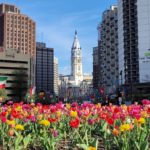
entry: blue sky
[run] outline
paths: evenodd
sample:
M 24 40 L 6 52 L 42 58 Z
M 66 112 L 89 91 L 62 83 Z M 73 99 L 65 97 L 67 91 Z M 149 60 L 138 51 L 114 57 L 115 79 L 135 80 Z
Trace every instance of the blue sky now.
M 22 13 L 26 14 L 32 18 L 36 23 L 36 41 L 41 42 L 45 42 L 48 47 L 54 48 L 55 54 L 59 61 L 59 73 L 64 74 L 69 74 L 71 68 L 70 64 L 71 48 L 73 41 L 75 29 L 78 31 L 78 37 L 80 41 L 80 44 L 82 48 L 83 62 L 83 72 L 92 74 L 92 53 L 93 47 L 97 46 L 97 42 L 98 36 L 97 27 L 101 20 L 102 12 L 107 9 L 112 5 L 117 3 L 117 0 L 0 0 L 0 3 L 7 3 L 14 4 L 19 7 Z

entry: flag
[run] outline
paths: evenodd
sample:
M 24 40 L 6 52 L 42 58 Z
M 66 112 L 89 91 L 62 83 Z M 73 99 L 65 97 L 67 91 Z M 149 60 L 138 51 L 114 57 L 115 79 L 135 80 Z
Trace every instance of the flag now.
M 30 97 L 31 96 L 35 94 L 35 92 L 36 87 L 35 86 L 31 86 L 29 90 L 30 93 Z
M 0 89 L 2 89 L 6 87 L 6 83 L 7 77 L 3 76 L 0 76 Z

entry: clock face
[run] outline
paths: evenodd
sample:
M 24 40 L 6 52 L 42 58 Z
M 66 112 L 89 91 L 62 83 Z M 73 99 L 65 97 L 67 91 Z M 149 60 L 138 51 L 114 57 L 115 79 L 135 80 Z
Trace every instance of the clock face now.
M 80 51 L 79 52 L 78 50 L 77 55 L 80 56 Z

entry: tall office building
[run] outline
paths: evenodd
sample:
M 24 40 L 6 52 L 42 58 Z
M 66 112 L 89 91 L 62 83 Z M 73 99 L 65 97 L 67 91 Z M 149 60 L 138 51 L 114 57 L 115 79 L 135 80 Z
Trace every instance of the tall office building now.
M 116 90 L 116 84 L 118 80 L 118 37 L 117 12 L 117 6 L 111 6 L 111 8 L 103 12 L 102 21 L 99 26 L 98 29 L 99 34 L 98 45 L 99 66 L 99 85 L 100 87 L 104 87 L 106 93 L 114 93 Z
M 30 56 L 35 56 L 36 45 L 35 40 L 35 23 L 32 19 L 25 15 L 20 13 L 20 11 L 16 6 L 7 4 L 0 4 L 0 46 L 2 51 L 9 49 L 15 49 L 25 54 L 30 54 Z
M 13 98 L 21 94 L 23 96 L 24 94 L 24 97 L 26 93 L 21 93 L 22 90 L 26 91 L 29 84 L 30 84 L 31 72 L 30 73 L 31 61 L 30 56 L 29 54 L 25 54 L 19 53 L 15 50 L 7 50 L 3 52 L 0 52 L 0 76 L 4 76 L 8 77 L 7 79 L 6 86 L 6 90 L 8 98 L 13 97 Z M 17 93 L 13 91 L 16 89 L 19 91 Z M 20 75 L 21 73 L 21 77 Z
M 94 47 L 93 50 L 93 88 L 98 89 L 99 77 L 99 67 L 98 54 L 98 47 Z
M 31 18 L 26 15 L 20 13 L 20 11 L 16 6 L 8 4 L 0 4 L 0 52 L 8 50 L 15 50 L 20 53 L 24 54 L 28 54 L 31 58 L 31 69 L 30 67 L 31 75 L 31 83 L 29 84 L 34 85 L 35 83 L 35 56 L 36 52 L 35 33 L 35 23 Z
M 36 89 L 38 93 L 40 90 L 44 90 L 46 92 L 50 92 L 48 93 L 53 94 L 54 90 L 54 49 L 52 48 L 47 48 L 45 43 L 43 43 L 37 42 L 36 47 Z
M 118 0 L 118 24 L 119 30 L 118 28 L 119 49 L 119 64 L 120 78 L 120 82 L 125 85 L 144 83 L 150 82 L 150 1 L 148 0 Z
M 58 58 L 54 57 L 54 91 L 55 95 L 58 95 L 58 89 L 59 91 L 58 86 Z

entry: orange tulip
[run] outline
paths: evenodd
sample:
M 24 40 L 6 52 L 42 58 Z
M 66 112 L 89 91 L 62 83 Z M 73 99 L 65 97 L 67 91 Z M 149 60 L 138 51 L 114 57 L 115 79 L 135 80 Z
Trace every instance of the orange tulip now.
M 117 129 L 113 129 L 113 135 L 117 136 L 118 134 L 119 136 L 119 131 Z
M 14 130 L 10 129 L 8 132 L 9 137 L 10 136 L 13 136 L 14 134 Z

